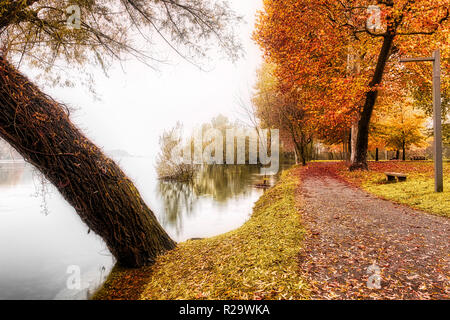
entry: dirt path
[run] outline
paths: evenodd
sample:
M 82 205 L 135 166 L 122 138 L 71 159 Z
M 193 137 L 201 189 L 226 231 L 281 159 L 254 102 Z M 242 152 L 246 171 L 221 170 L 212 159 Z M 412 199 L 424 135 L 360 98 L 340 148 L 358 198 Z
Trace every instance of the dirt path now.
M 313 285 L 313 299 L 450 299 L 450 219 L 430 215 L 374 197 L 359 189 L 350 186 L 336 177 L 330 167 L 325 164 L 315 164 L 302 172 L 303 183 L 301 193 L 303 223 L 309 232 L 299 258 L 300 269 Z M 381 288 L 377 289 L 379 279 Z

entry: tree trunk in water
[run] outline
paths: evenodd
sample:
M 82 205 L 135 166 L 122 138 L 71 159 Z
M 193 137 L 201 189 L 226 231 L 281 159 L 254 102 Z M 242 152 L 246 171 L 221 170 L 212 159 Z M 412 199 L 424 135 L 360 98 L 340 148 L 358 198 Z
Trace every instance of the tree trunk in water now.
M 54 184 L 67 201 L 74 207 L 78 214 L 91 230 L 102 237 L 120 265 L 128 267 L 137 267 L 152 264 L 157 256 L 175 247 L 175 243 L 161 227 L 152 211 L 146 205 L 132 182 L 113 161 L 105 156 L 100 149 L 87 139 L 70 121 L 68 113 L 63 106 L 46 95 L 6 61 L 0 57 L 0 136 L 13 146 L 26 160 L 40 170 L 49 181 Z
M 367 92 L 365 102 L 358 123 L 358 132 L 357 137 L 355 157 L 352 161 L 350 168 L 351 171 L 356 170 L 368 170 L 367 157 L 368 143 L 369 127 L 371 118 L 376 101 L 379 92 L 377 86 L 381 83 L 385 67 L 388 60 L 395 36 L 389 32 L 384 38 L 382 47 L 378 59 L 376 68 L 372 79 L 368 86 L 372 89 Z

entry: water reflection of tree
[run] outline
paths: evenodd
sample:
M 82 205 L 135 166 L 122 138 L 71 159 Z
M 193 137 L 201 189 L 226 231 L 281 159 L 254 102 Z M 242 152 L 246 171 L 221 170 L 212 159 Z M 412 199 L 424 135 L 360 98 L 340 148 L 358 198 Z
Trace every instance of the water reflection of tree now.
M 164 203 L 165 215 L 163 223 L 176 228 L 178 233 L 182 227 L 182 215 L 190 215 L 194 212 L 194 208 L 199 197 L 206 196 L 213 198 L 217 202 L 225 202 L 231 198 L 249 192 L 251 188 L 251 184 L 256 181 L 260 169 L 255 166 L 234 166 L 218 165 L 214 166 L 205 166 L 197 172 L 195 179 L 191 182 L 159 181 L 158 191 Z
M 259 168 L 255 166 L 241 165 L 236 166 L 217 165 L 207 166 L 200 170 L 196 176 L 194 183 L 195 193 L 199 195 L 210 195 L 215 201 L 224 202 L 231 198 L 242 194 L 246 194 L 250 189 L 252 178 L 259 172 Z
M 181 215 L 183 211 L 189 216 L 193 210 L 196 196 L 194 193 L 193 183 L 189 182 L 164 181 L 160 179 L 158 187 L 158 194 L 162 197 L 164 206 L 165 214 L 163 217 L 163 223 L 175 227 L 177 232 L 180 232 L 182 228 L 182 220 Z

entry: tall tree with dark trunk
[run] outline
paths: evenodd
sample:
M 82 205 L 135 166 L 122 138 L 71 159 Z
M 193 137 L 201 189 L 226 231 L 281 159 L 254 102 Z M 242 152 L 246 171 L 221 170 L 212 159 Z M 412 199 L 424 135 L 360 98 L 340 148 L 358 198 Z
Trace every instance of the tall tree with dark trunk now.
M 383 91 L 385 95 L 398 94 L 396 87 L 406 67 L 399 64 L 397 58 L 404 55 L 430 56 L 436 48 L 440 48 L 447 54 L 449 50 L 448 42 L 449 22 L 449 0 L 347 0 L 343 1 L 323 0 L 300 0 L 296 1 L 282 0 L 269 0 L 264 2 L 264 8 L 256 25 L 255 39 L 262 48 L 267 60 L 277 65 L 277 76 L 281 82 L 288 83 L 292 87 L 307 87 L 309 99 L 317 102 L 310 104 L 314 114 L 320 115 L 316 124 L 322 128 L 336 128 L 339 124 L 349 128 L 356 118 L 358 120 L 356 146 L 350 170 L 367 169 L 368 136 L 373 111 L 376 106 L 379 93 Z M 429 81 L 430 75 L 420 71 L 416 65 L 407 66 L 421 83 Z M 358 67 L 356 72 L 348 73 L 349 64 L 354 56 L 358 57 Z M 443 72 L 448 72 L 448 64 L 442 67 Z
M 350 169 L 351 170 L 361 169 L 368 170 L 367 159 L 368 143 L 370 122 L 375 105 L 379 92 L 377 88 L 381 83 L 386 65 L 389 58 L 393 43 L 394 37 L 394 32 L 390 32 L 384 36 L 383 43 L 378 59 L 374 74 L 369 85 L 370 90 L 366 94 L 364 106 L 362 108 L 358 123 L 358 129 L 356 141 L 356 146 Z
M 112 160 L 108 158 L 71 123 L 67 109 L 44 93 L 13 66 L 8 60 L 20 65 L 22 61 L 28 61 L 31 65 L 41 67 L 48 71 L 58 62 L 65 62 L 65 66 L 91 63 L 100 65 L 106 70 L 113 62 L 131 55 L 148 64 L 156 61 L 147 52 L 134 48 L 132 34 L 140 34 L 149 44 L 151 35 L 156 34 L 182 57 L 190 61 L 210 47 L 212 38 L 216 38 L 221 48 L 232 58 L 236 58 L 239 50 L 230 22 L 238 20 L 225 4 L 204 0 L 164 0 L 160 1 L 128 0 L 108 1 L 84 0 L 73 0 L 68 2 L 56 0 L 9 0 L 0 2 L 0 39 L 3 56 L 0 60 L 0 136 L 8 142 L 29 162 L 41 171 L 48 180 L 52 182 L 90 228 L 104 239 L 110 250 L 122 266 L 137 267 L 153 263 L 157 256 L 175 247 L 175 243 L 162 228 L 153 213 L 144 202 L 135 186 Z M 183 49 L 192 54 L 184 56 Z

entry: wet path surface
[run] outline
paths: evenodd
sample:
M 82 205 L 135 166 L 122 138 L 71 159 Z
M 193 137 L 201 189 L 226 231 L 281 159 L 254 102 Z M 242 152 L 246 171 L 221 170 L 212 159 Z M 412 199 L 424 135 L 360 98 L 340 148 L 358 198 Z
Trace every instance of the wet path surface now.
M 302 205 L 302 217 L 304 226 L 309 232 L 299 256 L 299 264 L 302 271 L 312 284 L 312 298 L 325 299 L 450 299 L 450 223 L 449 219 L 428 214 L 377 198 L 338 179 L 324 166 L 314 166 L 302 172 L 302 187 L 299 194 Z

